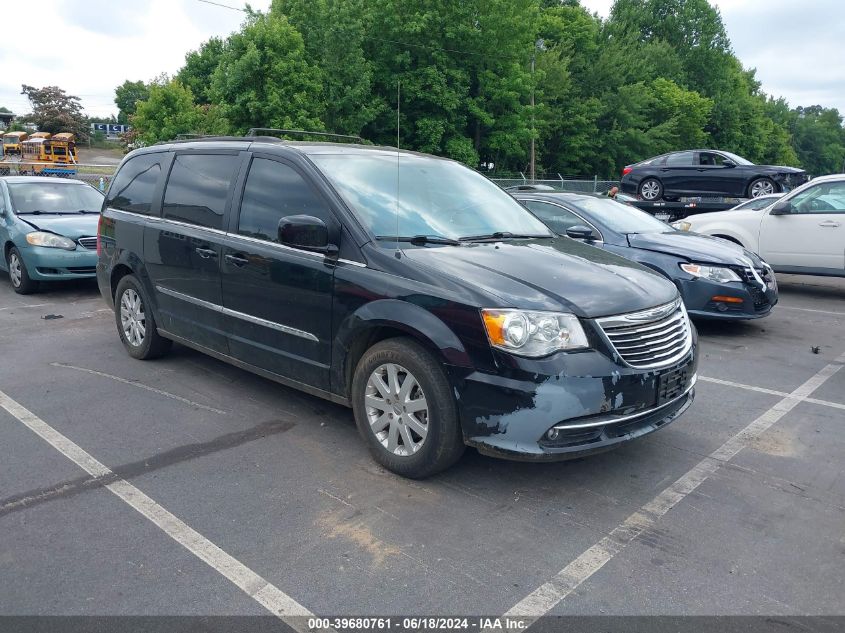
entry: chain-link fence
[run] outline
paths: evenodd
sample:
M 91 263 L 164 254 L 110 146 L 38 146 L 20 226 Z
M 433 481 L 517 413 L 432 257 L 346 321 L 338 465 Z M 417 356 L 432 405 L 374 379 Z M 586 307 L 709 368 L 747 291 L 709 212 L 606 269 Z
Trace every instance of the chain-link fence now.
M 18 161 L 5 161 L 0 161 L 0 176 L 42 176 L 80 180 L 88 183 L 102 191 L 107 189 L 118 165 L 63 164 L 55 163 L 37 163 Z
M 605 193 L 615 186 L 619 187 L 619 181 L 609 180 L 602 180 L 595 177 L 591 179 L 587 178 L 577 178 L 559 177 L 555 179 L 551 178 L 532 180 L 522 177 L 514 177 L 510 178 L 491 178 L 491 180 L 503 188 L 515 187 L 525 185 L 539 185 L 548 186 L 560 191 L 565 191 L 595 193 Z

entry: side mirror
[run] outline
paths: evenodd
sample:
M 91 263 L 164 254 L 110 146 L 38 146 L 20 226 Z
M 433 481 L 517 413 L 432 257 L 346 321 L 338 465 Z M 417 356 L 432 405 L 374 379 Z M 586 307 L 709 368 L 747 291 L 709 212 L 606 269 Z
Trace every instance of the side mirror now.
M 594 239 L 594 233 L 591 228 L 583 225 L 576 225 L 568 228 L 566 231 L 566 235 L 571 238 L 576 239 L 590 240 Z
M 723 167 L 729 168 L 733 168 L 737 166 L 735 162 L 734 161 L 729 159 L 725 159 L 722 163 Z
M 788 201 L 779 201 L 770 209 L 770 215 L 786 215 L 790 214 L 794 211 L 792 204 Z
M 325 222 L 317 217 L 305 215 L 294 215 L 281 218 L 278 227 L 278 240 L 281 244 L 295 248 L 312 251 L 328 253 L 330 250 L 328 228 Z

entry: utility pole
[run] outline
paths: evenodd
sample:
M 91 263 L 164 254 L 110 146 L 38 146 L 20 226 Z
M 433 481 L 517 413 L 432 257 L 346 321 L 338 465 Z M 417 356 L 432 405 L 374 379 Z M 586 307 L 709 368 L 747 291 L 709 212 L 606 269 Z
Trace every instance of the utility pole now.
M 530 151 L 530 162 L 529 171 L 532 184 L 536 180 L 535 165 L 535 94 L 534 79 L 536 52 L 536 45 L 534 51 L 532 52 L 531 69 L 531 74 L 532 86 L 530 103 L 531 111 L 531 128 Z
M 535 43 L 532 53 L 531 64 L 531 75 L 532 85 L 530 101 L 531 116 L 530 160 L 529 171 L 532 184 L 536 179 L 535 142 L 536 131 L 535 128 L 535 83 L 534 76 L 535 72 L 536 54 L 537 50 L 545 51 L 545 43 L 543 39 L 538 39 Z

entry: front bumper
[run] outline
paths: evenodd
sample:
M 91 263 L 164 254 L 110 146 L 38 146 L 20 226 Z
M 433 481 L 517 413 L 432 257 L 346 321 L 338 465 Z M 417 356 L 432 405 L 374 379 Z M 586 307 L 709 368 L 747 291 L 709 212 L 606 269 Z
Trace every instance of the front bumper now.
M 739 282 L 717 283 L 705 279 L 675 280 L 690 317 L 729 320 L 744 320 L 762 318 L 768 316 L 778 301 L 778 289 L 773 273 L 766 288 L 762 288 L 755 280 Z M 713 297 L 729 297 L 739 299 L 741 303 L 734 303 L 714 300 Z
M 668 367 L 655 370 L 640 370 L 620 365 L 596 350 L 559 355 L 549 360 L 531 361 L 520 359 L 518 368 L 509 370 L 507 376 L 474 371 L 455 386 L 465 442 L 486 454 L 511 459 L 533 461 L 551 461 L 564 460 L 604 451 L 662 428 L 678 418 L 692 404 L 697 366 L 697 341 L 682 360 Z M 685 375 L 683 387 L 670 397 L 660 400 L 658 393 L 663 375 L 681 375 Z M 558 428 L 555 437 L 548 436 L 553 426 Z
M 97 254 L 95 250 L 90 250 L 79 247 L 73 251 L 68 251 L 63 249 L 34 246 L 29 246 L 20 250 L 22 258 L 31 279 L 41 281 L 93 278 L 96 274 Z

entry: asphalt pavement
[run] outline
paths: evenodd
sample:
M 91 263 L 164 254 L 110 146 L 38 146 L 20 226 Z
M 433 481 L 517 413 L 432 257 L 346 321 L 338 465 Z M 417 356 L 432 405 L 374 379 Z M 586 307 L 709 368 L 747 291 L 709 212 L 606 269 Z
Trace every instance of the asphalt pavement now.
M 49 287 L 41 294 L 19 297 L 0 275 L 0 615 L 305 615 L 651 615 L 845 615 L 845 433 L 845 280 L 779 275 L 781 302 L 769 318 L 745 323 L 698 322 L 702 354 L 696 402 L 684 416 L 666 429 L 606 454 L 557 464 L 512 463 L 469 451 L 451 470 L 425 481 L 407 481 L 377 467 L 358 438 L 350 410 L 283 387 L 178 345 L 163 360 L 133 361 L 118 342 L 113 316 L 91 282 Z

